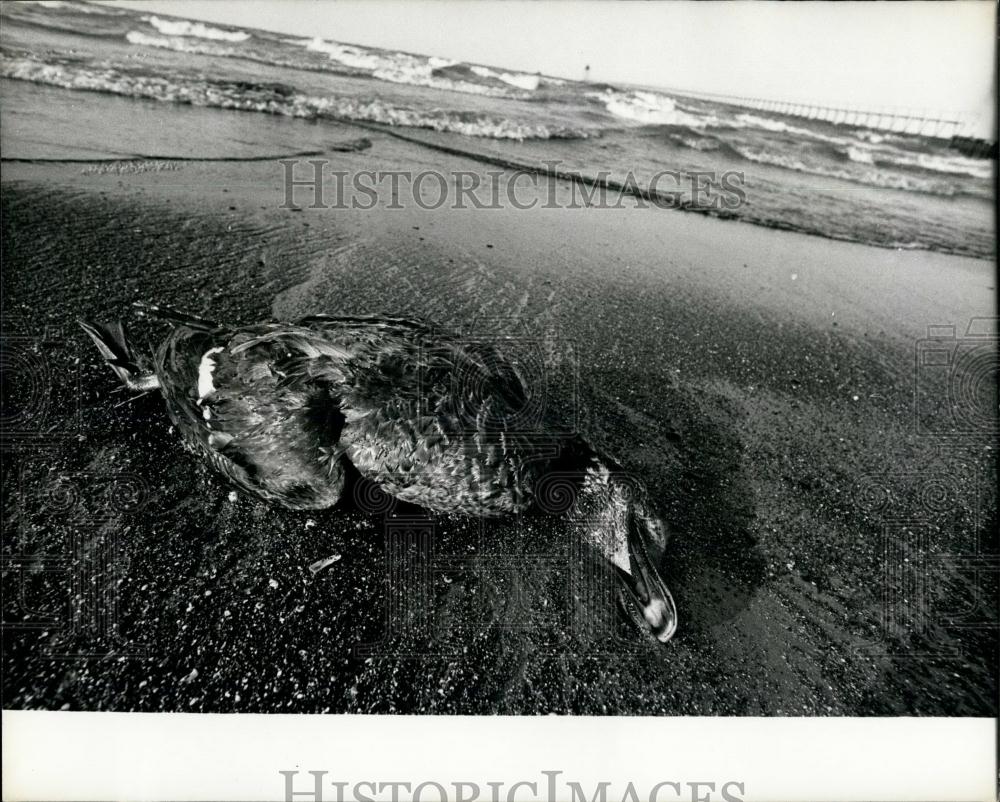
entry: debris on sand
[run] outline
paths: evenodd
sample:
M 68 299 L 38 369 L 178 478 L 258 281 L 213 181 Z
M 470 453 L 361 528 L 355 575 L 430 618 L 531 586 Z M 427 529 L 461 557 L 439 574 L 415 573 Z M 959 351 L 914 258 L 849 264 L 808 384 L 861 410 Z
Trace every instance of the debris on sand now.
M 341 559 L 341 554 L 338 553 L 326 558 L 317 561 L 311 564 L 309 567 L 310 572 L 314 575 L 318 574 L 318 573 Z
M 334 143 L 330 145 L 329 150 L 336 152 L 357 152 L 365 150 L 372 146 L 371 140 L 365 137 L 358 139 Z

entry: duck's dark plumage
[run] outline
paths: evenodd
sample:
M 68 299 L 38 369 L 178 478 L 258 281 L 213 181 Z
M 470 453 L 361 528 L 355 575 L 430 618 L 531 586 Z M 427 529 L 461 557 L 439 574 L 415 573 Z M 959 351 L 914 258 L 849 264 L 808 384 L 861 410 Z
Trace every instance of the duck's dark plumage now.
M 177 324 L 155 355 L 155 375 L 171 417 L 188 444 L 245 491 L 294 509 L 317 509 L 335 505 L 343 492 L 347 463 L 395 497 L 438 511 L 490 516 L 523 511 L 535 503 L 540 484 L 555 466 L 573 464 L 580 472 L 576 511 L 587 515 L 593 544 L 617 567 L 648 622 L 662 641 L 671 637 L 676 620 L 673 604 L 647 552 L 662 547 L 663 527 L 633 490 L 612 482 L 619 468 L 575 437 L 556 438 L 526 426 L 521 417 L 532 392 L 516 364 L 491 346 L 469 343 L 418 321 L 389 317 L 309 316 L 293 322 L 230 327 L 151 308 Z M 104 342 L 105 329 L 86 323 L 85 328 L 109 360 L 128 345 Z M 119 357 L 112 366 L 122 376 Z
M 509 425 L 523 410 L 528 391 L 516 369 L 493 348 L 472 348 L 420 323 L 400 319 L 314 316 L 289 324 L 273 324 L 205 332 L 179 326 L 159 350 L 156 370 L 173 420 L 191 444 L 204 450 L 216 466 L 240 485 L 264 497 L 294 508 L 327 507 L 337 502 L 343 482 L 343 458 L 394 496 L 435 510 L 492 516 L 528 508 L 542 448 L 529 433 L 513 431 Z M 212 360 L 212 391 L 203 397 L 198 392 L 205 359 Z

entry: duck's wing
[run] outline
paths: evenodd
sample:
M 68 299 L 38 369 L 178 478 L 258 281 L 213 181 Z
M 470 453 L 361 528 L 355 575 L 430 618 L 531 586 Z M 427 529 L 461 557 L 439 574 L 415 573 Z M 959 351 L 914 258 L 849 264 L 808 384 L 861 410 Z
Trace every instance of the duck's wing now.
M 460 338 L 422 321 L 399 317 L 373 316 L 335 316 L 318 315 L 300 319 L 295 325 L 315 331 L 333 351 L 337 370 L 343 372 L 343 380 L 357 398 L 353 399 L 359 408 L 367 408 L 383 402 L 416 404 L 425 409 L 444 409 L 451 404 L 456 413 L 481 418 L 478 428 L 488 426 L 509 431 L 520 423 L 533 391 L 517 361 L 509 358 L 489 341 L 478 338 Z
M 333 346 L 350 353 L 337 368 L 343 373 L 341 407 L 346 418 L 340 447 L 361 473 L 397 497 L 434 509 L 488 515 L 521 510 L 531 502 L 533 482 L 540 468 L 553 454 L 553 442 L 525 412 L 530 409 L 532 393 L 518 364 L 489 343 L 449 336 L 420 322 L 396 318 L 313 318 L 303 321 Z M 322 371 L 320 359 L 311 368 Z
M 207 332 L 179 329 L 174 333 L 160 363 L 170 379 L 163 385 L 170 413 L 188 441 L 204 450 L 217 468 L 243 488 L 259 496 L 293 508 L 325 508 L 337 502 L 344 484 L 343 465 L 336 448 L 344 420 L 334 382 L 319 380 L 302 364 L 315 356 L 316 349 L 294 339 L 299 347 L 291 347 L 288 337 L 274 337 L 276 327 L 266 326 L 248 330 Z

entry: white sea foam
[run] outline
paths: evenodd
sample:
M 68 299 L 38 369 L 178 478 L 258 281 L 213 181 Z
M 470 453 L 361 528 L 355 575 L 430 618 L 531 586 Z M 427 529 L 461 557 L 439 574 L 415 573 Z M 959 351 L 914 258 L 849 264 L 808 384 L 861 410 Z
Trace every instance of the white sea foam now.
M 184 36 L 221 41 L 236 42 L 242 42 L 252 38 L 249 33 L 242 31 L 229 31 L 211 27 L 199 22 L 193 22 L 185 20 L 168 20 L 159 18 L 155 16 L 150 16 L 147 21 L 161 33 L 170 36 Z
M 781 132 L 798 131 L 803 129 L 794 129 L 782 121 L 750 114 L 738 114 L 736 120 L 746 126 L 755 127 L 774 132 Z
M 454 62 L 434 57 L 415 56 L 403 53 L 392 53 L 327 41 L 317 37 L 303 43 L 308 50 L 326 54 L 331 60 L 350 68 L 371 72 L 376 78 L 399 83 L 424 84 L 432 79 L 433 70 L 451 66 Z
M 886 141 L 886 135 L 870 130 L 857 130 L 854 134 L 855 137 L 871 144 L 880 144 Z
M 317 97 L 295 92 L 276 92 L 264 85 L 252 88 L 189 78 L 185 79 L 123 73 L 112 68 L 94 69 L 68 63 L 50 63 L 30 57 L 2 57 L 0 61 L 0 76 L 50 85 L 202 106 L 235 109 L 306 118 L 328 116 L 395 126 L 417 127 L 471 136 L 513 140 L 586 137 L 586 131 L 514 121 L 506 117 L 438 109 L 419 110 L 393 105 L 378 98 L 361 98 L 334 96 Z
M 371 51 L 348 45 L 342 45 L 338 43 L 328 42 L 318 36 L 311 40 L 299 41 L 308 50 L 326 54 L 330 59 L 351 68 L 369 71 L 373 71 L 386 66 L 386 60 L 378 57 Z
M 66 2 L 63 0 L 30 0 L 31 4 L 39 5 L 47 8 L 64 9 L 89 14 L 112 15 L 118 15 L 122 12 L 114 9 L 109 9 L 89 3 L 83 2 Z
M 734 150 L 749 161 L 771 165 L 809 174 L 825 176 L 878 187 L 948 196 L 956 195 L 961 190 L 950 182 L 928 178 L 922 178 L 876 167 L 869 169 L 845 169 L 812 162 L 808 163 L 796 157 L 768 149 L 745 146 L 734 146 Z M 876 162 L 862 162 L 867 165 Z
M 892 168 L 916 168 L 929 172 L 934 172 L 954 176 L 966 176 L 983 179 L 992 179 L 993 169 L 991 161 L 973 159 L 956 154 L 934 154 L 904 151 L 898 148 L 875 147 L 860 145 L 847 146 L 846 152 L 850 160 L 855 162 Z
M 287 44 L 299 45 L 312 52 L 326 55 L 334 64 L 352 71 L 366 73 L 377 79 L 393 83 L 427 87 L 487 96 L 524 98 L 539 86 L 540 76 L 521 73 L 497 71 L 485 67 L 473 66 L 468 68 L 473 75 L 488 79 L 490 83 L 482 83 L 436 72 L 447 68 L 461 66 L 459 62 L 432 56 L 427 57 L 398 52 L 391 52 L 328 41 L 316 36 L 309 40 L 294 39 L 282 40 Z M 163 35 L 158 36 L 132 30 L 125 36 L 130 43 L 184 52 L 224 56 L 245 55 L 231 48 L 212 49 L 211 45 L 199 42 L 191 37 L 229 41 L 243 41 L 235 38 L 240 35 L 209 29 L 211 36 L 206 35 L 204 31 L 194 32 L 189 23 L 169 23 L 152 16 L 149 20 Z
M 146 34 L 138 31 L 129 31 L 126 35 L 126 40 L 133 44 L 172 50 L 181 52 L 220 56 L 230 56 L 235 54 L 234 48 L 188 39 L 178 36 L 158 36 Z
M 496 79 L 515 87 L 528 91 L 533 91 L 537 90 L 541 79 L 539 75 L 533 75 L 525 73 L 497 72 L 487 67 L 477 66 L 472 66 L 470 70 L 481 77 Z
M 927 171 L 989 179 L 993 175 L 990 161 L 971 159 L 963 156 L 920 153 L 912 153 L 899 148 L 886 145 L 887 135 L 873 131 L 855 130 L 842 137 L 831 136 L 809 128 L 791 125 L 783 121 L 750 114 L 738 114 L 735 119 L 739 125 L 811 138 L 843 146 L 842 152 L 853 162 L 868 165 L 879 165 L 885 167 L 916 167 Z M 888 179 L 880 175 L 877 184 L 897 186 L 908 182 L 905 178 Z
M 873 154 L 871 149 L 858 145 L 852 145 L 847 147 L 846 152 L 850 160 L 855 162 L 872 165 L 875 163 Z
M 832 136 L 810 128 L 791 125 L 783 121 L 751 114 L 738 114 L 734 119 L 737 127 L 745 127 L 756 128 L 777 133 L 785 133 L 840 145 L 844 144 L 847 140 L 842 137 Z
M 989 179 L 993 178 L 993 162 L 989 160 L 978 160 L 958 155 L 948 155 L 921 153 L 912 153 L 902 152 L 897 150 L 890 154 L 886 154 L 883 163 L 893 164 L 908 167 L 917 167 L 929 171 L 953 175 Z
M 679 110 L 672 99 L 666 96 L 644 91 L 625 92 L 608 89 L 600 93 L 588 93 L 588 97 L 598 100 L 604 104 L 608 112 L 617 117 L 646 125 L 668 125 L 702 127 L 707 123 L 704 118 Z
M 525 93 L 512 91 L 516 89 L 524 90 L 531 78 L 533 86 L 537 87 L 537 77 L 510 73 L 495 73 L 491 76 L 511 86 L 511 90 L 498 86 L 438 74 L 436 71 L 458 66 L 459 62 L 436 57 L 418 56 L 400 52 L 390 52 L 327 41 L 319 37 L 309 40 L 299 40 L 295 42 L 311 51 L 325 54 L 334 62 L 350 69 L 368 72 L 376 79 L 394 83 L 428 87 L 494 97 L 523 97 Z M 486 77 L 480 70 L 487 69 L 472 67 L 472 72 L 480 77 Z

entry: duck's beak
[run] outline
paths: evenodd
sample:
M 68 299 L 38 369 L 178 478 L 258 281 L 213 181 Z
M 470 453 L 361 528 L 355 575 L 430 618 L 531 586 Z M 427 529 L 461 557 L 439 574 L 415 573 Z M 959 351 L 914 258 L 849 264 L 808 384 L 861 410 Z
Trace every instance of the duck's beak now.
M 627 537 L 629 561 L 628 571 L 615 565 L 621 583 L 622 601 L 628 612 L 640 627 L 649 629 L 660 642 L 665 643 L 673 637 L 677 629 L 678 617 L 675 603 L 660 574 L 652 554 L 661 554 L 665 541 L 665 528 L 659 519 L 632 514 L 630 519 Z

